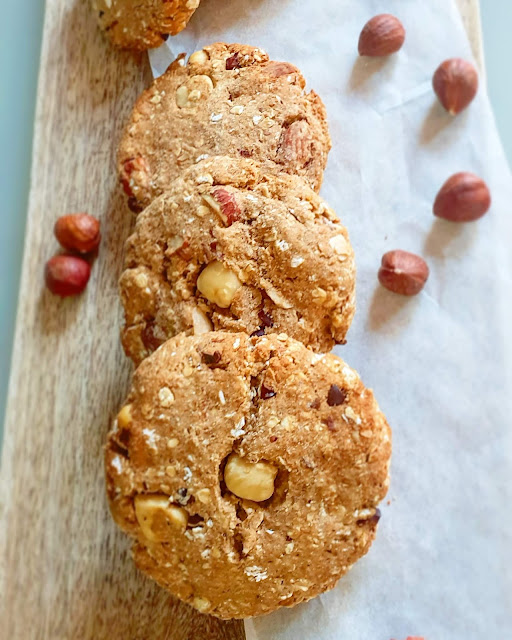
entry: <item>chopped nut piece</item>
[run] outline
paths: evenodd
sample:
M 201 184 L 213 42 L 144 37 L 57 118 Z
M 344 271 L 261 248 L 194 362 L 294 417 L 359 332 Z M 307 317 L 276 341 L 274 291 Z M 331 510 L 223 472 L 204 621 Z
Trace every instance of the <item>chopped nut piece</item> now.
M 182 508 L 169 503 L 169 496 L 160 494 L 135 495 L 134 504 L 136 517 L 144 537 L 153 542 L 161 542 L 171 540 L 175 535 L 177 530 L 185 530 L 188 520 L 188 514 L 186 510 Z
M 159 391 L 158 395 L 161 406 L 165 408 L 171 406 L 174 402 L 175 398 L 173 392 L 167 387 L 162 387 Z
M 121 429 L 126 428 L 131 424 L 133 419 L 132 416 L 132 405 L 127 403 L 120 411 L 117 417 L 117 424 Z
M 340 255 L 348 255 L 350 252 L 350 246 L 346 238 L 342 235 L 333 236 L 329 241 L 330 246 Z
M 228 458 L 224 472 L 224 479 L 228 490 L 239 497 L 259 502 L 269 499 L 274 494 L 274 481 L 278 471 L 276 467 L 270 463 L 264 462 L 251 463 L 237 455 L 233 453 Z
M 192 312 L 192 319 L 193 323 L 194 335 L 197 335 L 209 332 L 213 330 L 213 326 L 211 322 L 204 312 L 197 308 L 194 308 Z
M 203 613 L 204 613 L 210 610 L 211 606 L 211 605 L 210 601 L 205 598 L 200 597 L 196 596 L 193 600 L 193 606 L 198 610 Z
M 204 504 L 210 501 L 210 490 L 206 488 L 203 488 L 196 493 L 196 496 L 199 501 L 200 502 Z
M 200 65 L 205 64 L 208 60 L 208 54 L 203 50 L 199 50 L 190 55 L 188 62 L 189 65 Z
M 189 92 L 186 86 L 182 84 L 176 91 L 176 103 L 178 107 L 183 108 L 187 106 L 188 104 Z
M 237 275 L 232 271 L 227 268 L 219 261 L 214 261 L 207 266 L 200 274 L 197 281 L 197 287 L 201 294 L 205 296 L 210 301 L 222 308 L 229 308 L 236 293 L 242 285 Z

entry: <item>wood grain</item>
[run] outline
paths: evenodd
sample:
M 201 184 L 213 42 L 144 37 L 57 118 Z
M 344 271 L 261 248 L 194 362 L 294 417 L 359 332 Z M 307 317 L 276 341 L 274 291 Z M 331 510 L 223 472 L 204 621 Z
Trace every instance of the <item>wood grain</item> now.
M 102 447 L 108 427 L 125 394 L 131 370 L 119 344 L 120 309 L 117 288 L 123 242 L 133 224 L 115 180 L 114 159 L 121 126 L 141 89 L 150 82 L 147 58 L 113 50 L 98 32 L 87 0 L 47 0 L 34 137 L 32 179 L 15 342 L 6 416 L 0 488 L 0 583 L 2 596 L 0 637 L 11 640 L 176 640 L 195 639 L 244 640 L 243 624 L 220 622 L 182 605 L 137 572 L 129 558 L 129 542 L 111 522 L 104 493 Z M 86 294 L 77 299 L 57 300 L 41 287 L 43 264 L 58 249 L 51 232 L 55 218 L 64 212 L 86 210 L 102 218 L 103 243 Z M 458 0 L 470 31 L 477 58 L 482 61 L 477 0 Z

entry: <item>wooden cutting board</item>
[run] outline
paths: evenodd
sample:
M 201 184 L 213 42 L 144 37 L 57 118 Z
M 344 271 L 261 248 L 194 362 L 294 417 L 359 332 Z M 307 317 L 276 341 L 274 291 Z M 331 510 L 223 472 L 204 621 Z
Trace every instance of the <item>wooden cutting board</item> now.
M 0 484 L 0 638 L 12 640 L 206 640 L 211 639 L 244 640 L 242 622 L 223 623 L 181 604 L 136 571 L 129 557 L 129 542 L 111 522 L 105 498 L 102 453 L 105 435 L 127 389 L 131 369 L 121 350 L 118 333 L 121 317 L 117 286 L 123 245 L 133 222 L 127 215 L 123 197 L 116 183 L 114 158 L 122 126 L 138 94 L 151 80 L 146 56 L 119 52 L 109 46 L 98 31 L 87 0 L 47 0 L 38 90 L 31 185 L 22 276 L 6 418 Z M 58 249 L 52 235 L 53 222 L 60 213 L 85 210 L 102 217 L 103 242 L 87 292 L 77 299 L 58 300 L 42 287 L 43 264 Z M 458 0 L 478 60 L 482 63 L 478 0 Z

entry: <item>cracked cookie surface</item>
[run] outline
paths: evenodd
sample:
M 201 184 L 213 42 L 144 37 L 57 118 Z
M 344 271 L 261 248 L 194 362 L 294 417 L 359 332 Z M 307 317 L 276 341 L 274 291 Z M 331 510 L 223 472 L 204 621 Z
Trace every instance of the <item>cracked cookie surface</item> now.
M 202 611 L 224 618 L 250 617 L 305 601 L 333 587 L 341 576 L 371 547 L 380 514 L 377 506 L 387 493 L 391 431 L 373 396 L 350 367 L 333 354 L 318 355 L 284 335 L 254 337 L 220 332 L 188 337 L 181 335 L 168 341 L 136 370 L 131 390 L 108 438 L 105 457 L 108 493 L 112 515 L 119 526 L 134 538 L 134 556 L 137 566 L 184 601 Z
M 166 39 L 168 35 L 175 35 L 185 28 L 190 18 L 199 5 L 200 0 L 93 0 L 92 7 L 97 16 L 100 27 L 115 45 L 124 48 L 142 51 L 160 46 Z
M 190 168 L 138 217 L 135 230 L 126 245 L 125 270 L 120 279 L 121 297 L 125 312 L 125 326 L 121 334 L 126 354 L 138 363 L 167 339 L 183 331 L 189 334 L 213 330 L 242 331 L 248 333 L 286 333 L 317 351 L 330 351 L 335 344 L 344 342 L 355 308 L 355 275 L 354 254 L 345 228 L 324 201 L 300 178 L 286 174 L 270 175 L 258 164 L 249 160 L 219 157 L 201 161 Z
M 216 43 L 192 54 L 185 65 L 184 53 L 141 96 L 135 106 L 121 141 L 118 158 L 120 180 L 134 210 L 144 207 L 166 190 L 168 184 L 186 168 L 205 155 L 224 155 L 236 158 L 247 158 L 266 163 L 268 170 L 275 173 L 281 171 L 302 176 L 315 190 L 319 190 L 331 143 L 328 130 L 324 104 L 314 92 L 305 93 L 305 81 L 299 70 L 290 63 L 271 61 L 263 50 L 245 45 Z

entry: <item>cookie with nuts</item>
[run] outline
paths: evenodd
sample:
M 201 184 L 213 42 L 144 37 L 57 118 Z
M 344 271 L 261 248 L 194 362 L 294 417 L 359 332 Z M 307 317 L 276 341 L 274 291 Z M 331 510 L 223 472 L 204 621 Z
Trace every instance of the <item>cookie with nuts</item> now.
M 317 351 L 330 351 L 335 344 L 344 342 L 355 308 L 355 274 L 354 255 L 346 230 L 326 203 L 299 176 L 266 174 L 265 168 L 250 160 L 216 157 L 201 161 L 187 170 L 138 217 L 134 233 L 128 240 L 124 272 L 120 280 L 121 297 L 125 312 L 125 326 L 121 334 L 126 354 L 138 363 L 167 339 L 183 331 L 189 334 L 217 330 L 240 331 L 259 334 L 284 332 Z
M 124 48 L 141 51 L 160 46 L 168 35 L 175 35 L 185 28 L 190 18 L 199 5 L 200 0 L 93 0 L 92 5 L 97 16 L 100 27 L 110 39 L 114 45 Z
M 290 63 L 271 61 L 263 50 L 249 46 L 216 43 L 192 54 L 186 65 L 184 54 L 175 61 L 164 75 L 156 79 L 151 87 L 143 93 L 136 104 L 121 141 L 118 158 L 120 180 L 133 208 L 138 209 L 145 207 L 157 196 L 164 192 L 168 184 L 185 169 L 206 155 L 225 155 L 237 158 L 249 158 L 265 163 L 271 172 L 283 171 L 304 177 L 315 190 L 319 190 L 331 143 L 328 130 L 324 105 L 314 92 L 305 93 L 305 81 L 299 70 Z
M 108 438 L 105 458 L 110 509 L 117 524 L 134 539 L 134 556 L 137 566 L 178 597 L 203 612 L 223 618 L 240 618 L 268 613 L 282 606 L 293 606 L 332 588 L 357 560 L 367 552 L 375 536 L 380 513 L 378 505 L 388 491 L 391 431 L 371 392 L 350 367 L 333 354 L 318 355 L 284 334 L 249 338 L 246 334 L 216 332 L 198 336 L 178 336 L 168 341 L 136 370 L 131 390 Z

